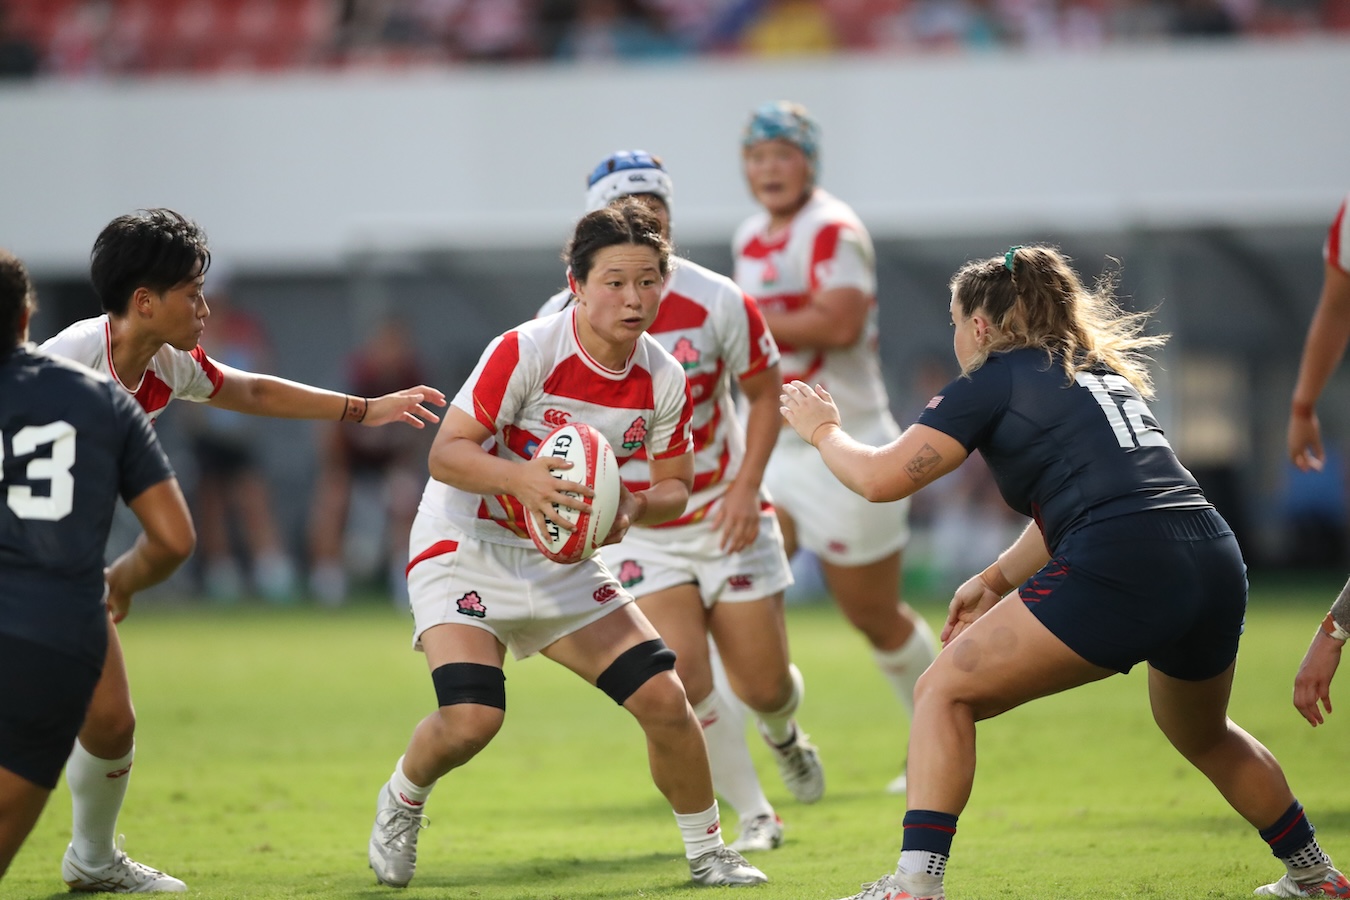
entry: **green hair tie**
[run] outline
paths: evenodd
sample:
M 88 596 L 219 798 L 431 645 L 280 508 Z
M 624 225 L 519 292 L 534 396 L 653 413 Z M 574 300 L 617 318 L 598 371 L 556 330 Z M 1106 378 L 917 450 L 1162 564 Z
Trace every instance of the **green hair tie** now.
M 1013 273 L 1015 261 L 1015 254 L 1017 250 L 1022 249 L 1022 245 L 1014 245 L 1008 249 L 1004 256 L 1004 261 L 1005 267 L 1010 273 Z

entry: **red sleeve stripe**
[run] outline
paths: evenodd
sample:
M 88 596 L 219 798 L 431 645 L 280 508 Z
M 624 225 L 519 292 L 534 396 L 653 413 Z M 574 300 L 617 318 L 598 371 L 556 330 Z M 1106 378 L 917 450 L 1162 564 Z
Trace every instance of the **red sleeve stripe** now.
M 818 232 L 814 239 L 811 262 L 808 272 L 811 291 L 818 290 L 820 286 L 816 278 L 817 265 L 821 262 L 832 259 L 835 254 L 842 225 L 835 223 L 827 225 Z
M 497 423 L 507 387 L 520 359 L 517 332 L 511 331 L 504 336 L 485 365 L 473 390 L 475 415 L 483 426 L 495 433 L 498 429 Z
M 224 375 L 216 365 L 207 355 L 203 347 L 199 345 L 191 351 L 191 355 L 214 386 L 210 396 L 214 397 L 223 384 Z

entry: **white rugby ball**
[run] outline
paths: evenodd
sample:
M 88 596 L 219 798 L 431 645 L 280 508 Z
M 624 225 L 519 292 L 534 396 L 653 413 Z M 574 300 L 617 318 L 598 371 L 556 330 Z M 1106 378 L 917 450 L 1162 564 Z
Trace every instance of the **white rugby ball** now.
M 534 455 L 566 460 L 573 464 L 570 469 L 552 469 L 553 476 L 561 480 L 584 484 L 595 491 L 588 512 L 582 512 L 553 503 L 553 512 L 541 529 L 533 512 L 526 514 L 527 529 L 534 543 L 545 556 L 556 562 L 570 564 L 586 559 L 594 554 L 611 530 L 620 504 L 620 483 L 617 460 L 610 444 L 598 430 L 584 423 L 568 423 L 557 428 L 542 440 Z M 570 532 L 558 526 L 557 519 L 569 523 L 574 527 Z

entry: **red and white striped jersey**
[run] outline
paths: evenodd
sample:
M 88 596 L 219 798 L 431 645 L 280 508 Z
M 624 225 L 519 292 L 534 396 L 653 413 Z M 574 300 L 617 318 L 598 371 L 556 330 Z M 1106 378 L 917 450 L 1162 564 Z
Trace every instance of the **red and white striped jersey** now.
M 77 321 L 44 342 L 40 348 L 44 352 L 81 363 L 105 375 L 132 395 L 151 419 L 156 419 L 172 398 L 203 402 L 213 397 L 223 383 L 224 375 L 200 345 L 190 351 L 182 351 L 166 344 L 152 358 L 139 383 L 133 386 L 125 384 L 113 367 L 109 316 L 105 315 Z
M 648 332 L 681 364 L 688 379 L 693 402 L 692 435 L 695 453 L 694 490 L 683 516 L 658 528 L 689 524 L 707 518 L 712 506 L 738 474 L 745 454 L 745 432 L 737 416 L 731 389 L 732 380 L 752 376 L 779 362 L 779 352 L 756 303 L 728 278 L 688 260 L 676 257 L 665 283 L 658 315 Z M 636 457 L 620 470 L 630 491 L 647 488 L 650 476 L 644 460 Z M 552 298 L 540 309 L 541 316 L 565 307 L 572 294 L 565 290 Z
M 1346 212 L 1350 204 L 1350 194 L 1341 202 L 1341 204 L 1330 226 L 1323 250 L 1324 260 L 1344 273 L 1350 274 L 1350 213 Z
M 844 287 L 858 288 L 868 296 L 871 306 L 864 330 L 855 344 L 841 349 L 795 348 L 779 340 L 784 382 L 799 379 L 812 385 L 823 384 L 836 401 L 845 429 L 857 433 L 891 417 L 879 360 L 874 249 L 866 229 L 850 207 L 818 187 L 787 228 L 776 234 L 768 235 L 769 215 L 763 211 L 747 219 L 738 229 L 733 241 L 734 280 L 768 312 L 791 311 L 806 305 L 815 292 Z
M 493 340 L 452 402 L 455 407 L 471 415 L 494 434 L 483 446 L 494 455 L 517 463 L 531 459 L 541 440 L 555 428 L 575 420 L 596 427 L 612 445 L 625 481 L 625 466 L 646 458 L 667 459 L 689 453 L 692 403 L 682 367 L 648 334 L 641 335 L 625 367 L 618 372 L 604 367 L 584 350 L 575 331 L 575 307 L 559 314 L 531 320 Z M 421 511 L 448 519 L 460 531 L 486 541 L 524 547 L 534 546 L 525 529 L 525 507 L 514 496 L 476 494 L 430 479 L 422 497 Z

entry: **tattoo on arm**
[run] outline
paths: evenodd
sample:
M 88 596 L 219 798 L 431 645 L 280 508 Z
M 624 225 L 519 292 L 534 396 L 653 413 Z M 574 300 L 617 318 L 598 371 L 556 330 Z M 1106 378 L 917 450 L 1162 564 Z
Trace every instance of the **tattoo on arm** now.
M 942 462 L 942 456 L 926 442 L 916 455 L 905 465 L 905 472 L 916 482 L 924 482 L 932 471 Z
M 1350 631 L 1350 581 L 1345 586 L 1332 606 L 1330 612 L 1335 622 L 1342 628 Z

